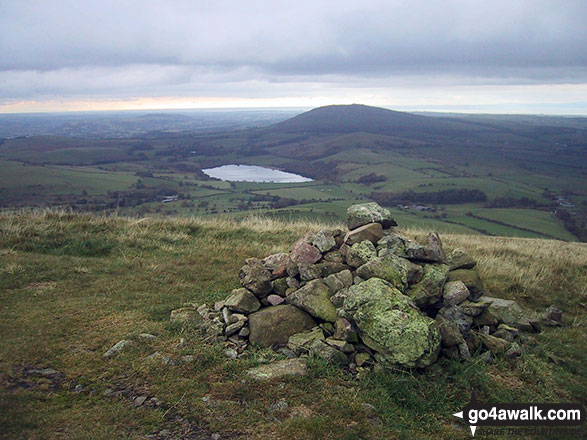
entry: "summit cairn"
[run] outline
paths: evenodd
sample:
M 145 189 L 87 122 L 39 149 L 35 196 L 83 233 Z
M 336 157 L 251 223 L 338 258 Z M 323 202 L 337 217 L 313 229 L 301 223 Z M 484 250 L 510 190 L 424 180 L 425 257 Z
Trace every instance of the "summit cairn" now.
M 271 255 L 263 259 L 248 258 L 239 273 L 242 287 L 232 291 L 226 300 L 217 302 L 212 309 L 205 305 L 193 308 L 201 318 L 199 325 L 211 339 L 225 341 L 232 358 L 244 356 L 249 345 L 277 349 L 290 358 L 314 356 L 348 367 L 355 373 L 377 365 L 392 368 L 427 368 L 441 356 L 468 361 L 473 354 L 484 351 L 505 353 L 509 358 L 522 354 L 520 332 L 538 332 L 538 327 L 514 301 L 487 296 L 474 260 L 460 248 L 446 254 L 438 233 L 429 233 L 425 244 L 418 243 L 394 231 L 396 224 L 390 211 L 373 202 L 348 207 L 348 231 L 326 230 L 304 235 L 291 246 L 289 252 Z

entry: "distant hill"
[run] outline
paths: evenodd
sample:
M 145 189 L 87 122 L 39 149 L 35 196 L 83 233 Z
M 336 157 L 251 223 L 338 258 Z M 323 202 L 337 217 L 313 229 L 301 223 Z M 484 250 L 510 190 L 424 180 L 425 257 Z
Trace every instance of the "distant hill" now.
M 271 131 L 319 134 L 344 133 L 360 132 L 390 135 L 422 134 L 447 135 L 470 134 L 471 130 L 484 128 L 476 124 L 435 117 L 435 118 L 363 105 L 355 104 L 351 105 L 334 105 L 316 108 L 287 120 L 268 127 Z

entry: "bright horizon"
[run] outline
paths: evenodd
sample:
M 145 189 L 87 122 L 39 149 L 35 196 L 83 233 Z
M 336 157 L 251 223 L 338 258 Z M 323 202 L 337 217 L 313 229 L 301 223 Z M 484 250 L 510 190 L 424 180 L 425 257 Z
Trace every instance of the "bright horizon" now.
M 175 0 L 138 1 L 88 0 L 81 9 L 74 0 L 7 0 L 0 5 L 0 113 L 261 108 L 313 108 L 326 105 L 357 103 L 406 111 L 427 111 L 473 113 L 587 115 L 587 9 L 583 1 L 525 0 L 447 0 L 441 3 L 430 0 L 377 0 L 299 1 L 293 6 L 267 0 L 252 0 L 246 3 Z

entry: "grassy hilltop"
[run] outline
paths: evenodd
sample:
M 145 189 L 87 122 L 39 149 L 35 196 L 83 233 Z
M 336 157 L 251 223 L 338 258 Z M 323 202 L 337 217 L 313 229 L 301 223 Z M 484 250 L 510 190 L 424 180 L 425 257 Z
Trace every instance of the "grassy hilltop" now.
M 248 257 L 261 257 L 284 250 L 303 233 L 331 226 L 309 221 L 287 222 L 256 217 L 242 220 L 183 218 L 143 219 L 48 212 L 0 216 L 0 438 L 55 439 L 167 438 L 210 439 L 214 433 L 222 438 L 345 439 L 376 438 L 471 438 L 452 415 L 468 403 L 473 392 L 482 401 L 519 402 L 587 402 L 585 337 L 587 333 L 585 318 L 587 275 L 587 244 L 540 239 L 443 234 L 444 248 L 462 247 L 476 259 L 487 290 L 494 296 L 514 299 L 536 316 L 553 302 L 564 311 L 564 327 L 545 329 L 535 336 L 539 346 L 515 361 L 497 357 L 496 363 L 443 361 L 424 372 L 385 371 L 357 378 L 342 370 L 311 359 L 309 376 L 260 384 L 244 377 L 244 369 L 279 357 L 270 350 L 249 350 L 250 356 L 236 360 L 227 359 L 221 346 L 205 342 L 200 334 L 185 332 L 169 324 L 169 312 L 185 303 L 213 303 L 238 286 L 238 269 Z M 138 342 L 130 349 L 111 359 L 103 359 L 103 352 L 123 338 Z M 421 239 L 427 231 L 403 228 L 403 233 Z M 156 340 L 142 340 L 141 333 L 157 334 Z M 148 397 L 141 405 L 137 397 Z M 476 434 L 483 439 L 483 427 Z

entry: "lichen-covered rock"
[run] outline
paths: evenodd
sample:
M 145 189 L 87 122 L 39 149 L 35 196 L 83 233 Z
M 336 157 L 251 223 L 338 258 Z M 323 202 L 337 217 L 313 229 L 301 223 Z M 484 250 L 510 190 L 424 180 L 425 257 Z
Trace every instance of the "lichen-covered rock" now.
M 404 257 L 405 259 L 406 255 L 405 238 L 404 238 L 397 234 L 392 232 L 387 232 L 382 239 L 377 242 L 377 256 L 383 256 L 390 253 L 397 256 Z
M 371 223 L 377 223 L 381 224 L 383 228 L 388 228 L 393 226 L 397 226 L 397 224 L 393 218 L 391 212 L 387 209 L 382 207 L 374 202 L 369 202 L 371 203 L 359 204 L 350 206 L 347 210 L 347 222 L 349 230 L 352 230 L 364 225 Z
M 348 232 L 345 236 L 344 243 L 351 247 L 354 244 L 365 240 L 369 240 L 373 243 L 377 243 L 383 236 L 383 230 L 381 224 L 377 223 L 370 223 Z
M 353 280 L 352 273 L 347 269 L 342 271 L 328 276 L 323 280 L 325 284 L 329 287 L 331 295 L 343 289 L 352 286 Z
M 251 292 L 244 288 L 234 289 L 230 297 L 225 300 L 225 307 L 233 311 L 241 313 L 251 313 L 257 311 L 261 306 L 261 305 L 257 298 Z
M 287 304 L 264 308 L 249 315 L 249 327 L 250 331 L 249 340 L 251 343 L 261 347 L 280 346 L 286 345 L 290 336 L 310 329 L 316 326 L 316 323 L 310 315 L 302 310 L 292 305 Z
M 423 274 L 421 280 L 417 283 L 413 285 L 408 289 L 407 293 L 414 301 L 418 307 L 424 307 L 433 305 L 438 303 L 442 300 L 443 289 L 446 279 L 448 271 L 448 266 L 443 264 L 428 264 L 423 266 Z
M 350 249 L 347 253 L 346 260 L 348 265 L 354 268 L 357 268 L 361 266 L 377 256 L 376 249 L 373 243 L 369 239 L 361 242 L 353 244 Z
M 382 257 L 375 257 L 357 269 L 356 274 L 361 278 L 366 280 L 372 278 L 380 278 L 390 283 L 396 288 L 402 291 L 404 291 L 408 283 L 408 265 L 406 260 L 393 254 L 389 254 Z
M 312 245 L 319 249 L 320 253 L 324 253 L 329 251 L 336 246 L 336 243 L 333 232 L 328 230 L 322 230 L 315 234 L 312 241 Z
M 313 280 L 287 297 L 288 302 L 304 310 L 313 316 L 325 321 L 334 322 L 336 319 L 336 309 L 330 300 L 330 288 L 320 280 Z
M 322 255 L 319 249 L 309 243 L 303 238 L 293 244 L 290 250 L 290 259 L 297 264 L 303 264 L 307 265 L 316 263 L 321 259 Z M 296 276 L 291 274 L 290 274 L 290 276 Z
M 316 279 L 322 277 L 323 267 L 317 264 L 308 264 L 310 265 L 303 264 L 299 264 L 298 267 L 300 279 L 303 281 L 308 281 Z
M 447 263 L 449 264 L 451 270 L 464 269 L 471 269 L 476 266 L 476 261 L 468 254 L 463 250 L 459 248 L 455 248 L 449 255 L 447 259 Z
M 239 276 L 242 286 L 248 289 L 261 299 L 265 297 L 273 290 L 273 285 L 271 280 L 272 276 L 270 272 L 268 271 L 260 260 L 256 258 L 248 258 L 246 261 L 244 266 L 240 269 Z
M 320 327 L 314 327 L 312 330 L 295 334 L 289 337 L 287 347 L 288 348 L 298 355 L 305 353 L 308 353 L 311 343 L 315 340 L 325 340 L 324 333 Z
M 439 353 L 441 337 L 435 321 L 422 314 L 409 298 L 383 279 L 372 278 L 358 285 L 350 287 L 344 300 L 343 310 L 355 323 L 360 333 L 360 337 L 367 346 L 378 352 L 378 358 L 383 364 L 388 366 L 399 365 L 410 367 L 426 367 L 435 361 Z
M 447 281 L 461 281 L 465 284 L 468 289 L 470 293 L 469 299 L 475 300 L 479 298 L 483 293 L 483 285 L 478 273 L 475 269 L 458 269 L 456 270 L 451 270 L 448 274 Z
M 333 295 L 332 295 L 330 299 L 333 304 L 335 308 L 339 309 L 343 307 L 344 300 L 348 291 L 348 287 L 338 291 Z
M 345 261 L 345 257 L 339 249 L 336 249 L 326 253 L 323 257 L 324 261 L 328 262 L 339 263 L 344 263 Z
M 489 302 L 488 306 L 474 321 L 478 326 L 482 326 L 486 325 L 492 327 L 498 327 L 498 325 L 503 323 L 516 328 L 527 331 L 533 331 L 533 328 L 523 310 L 515 301 L 489 297 L 484 297 L 485 300 Z
M 443 291 L 443 303 L 445 306 L 452 305 L 457 305 L 463 302 L 468 298 L 470 293 L 466 286 L 462 281 L 458 280 L 459 281 L 450 281 L 445 283 Z

